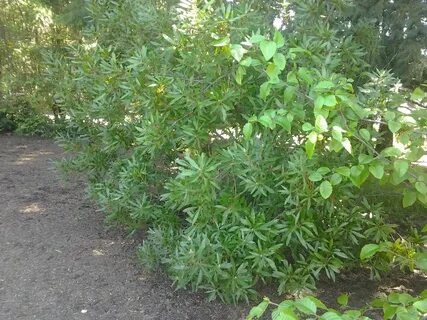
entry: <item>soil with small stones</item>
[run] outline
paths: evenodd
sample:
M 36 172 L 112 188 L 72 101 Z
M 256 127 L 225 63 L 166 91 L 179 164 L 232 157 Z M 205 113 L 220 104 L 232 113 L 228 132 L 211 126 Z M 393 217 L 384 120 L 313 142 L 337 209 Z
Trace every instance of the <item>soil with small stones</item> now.
M 171 282 L 164 274 L 148 272 L 139 263 L 135 254 L 138 241 L 117 229 L 106 228 L 103 215 L 86 196 L 84 178 L 65 182 L 55 168 L 52 162 L 63 157 L 63 151 L 50 140 L 9 135 L 0 135 L 0 320 L 36 319 L 41 320 L 134 320 L 165 319 L 169 320 L 194 319 L 243 320 L 249 306 L 234 306 L 207 301 L 205 296 L 175 290 Z M 370 282 L 365 275 L 343 277 L 334 285 L 327 283 L 320 285 L 319 296 L 331 304 L 339 293 L 348 292 L 353 295 L 353 303 L 361 305 L 379 290 L 385 291 L 394 286 L 414 294 L 427 287 L 426 278 L 413 276 L 402 279 L 389 279 L 382 283 Z

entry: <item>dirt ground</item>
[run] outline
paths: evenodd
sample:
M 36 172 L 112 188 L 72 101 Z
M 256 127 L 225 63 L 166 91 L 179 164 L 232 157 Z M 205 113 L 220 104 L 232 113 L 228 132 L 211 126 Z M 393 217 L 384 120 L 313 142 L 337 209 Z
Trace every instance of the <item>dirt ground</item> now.
M 84 181 L 65 182 L 54 168 L 52 161 L 62 157 L 62 150 L 49 140 L 0 135 L 0 320 L 36 319 L 41 320 L 68 320 L 75 319 L 106 320 L 193 319 L 234 320 L 243 319 L 248 307 L 224 305 L 217 302 L 208 302 L 204 296 L 181 291 L 175 291 L 170 280 L 162 274 L 146 272 L 138 262 L 135 253 L 138 243 L 121 231 L 106 228 L 102 214 L 86 196 Z M 340 292 L 350 292 L 354 296 L 351 300 L 360 305 L 380 288 L 381 284 L 350 276 L 346 276 L 335 285 L 327 283 L 320 286 L 320 296 L 332 302 Z M 403 289 L 419 291 L 427 286 L 426 279 L 421 277 L 403 279 L 388 279 L 383 290 L 393 286 L 403 285 Z

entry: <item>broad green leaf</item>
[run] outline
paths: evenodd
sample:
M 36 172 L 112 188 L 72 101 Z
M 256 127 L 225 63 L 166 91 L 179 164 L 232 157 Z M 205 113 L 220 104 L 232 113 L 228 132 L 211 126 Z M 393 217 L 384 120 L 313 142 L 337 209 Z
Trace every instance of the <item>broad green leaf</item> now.
M 353 184 L 359 188 L 365 182 L 369 176 L 369 170 L 364 166 L 366 165 L 357 165 L 359 166 L 355 166 L 351 167 L 350 172 L 351 170 L 350 179 Z
M 423 182 L 416 182 L 415 185 L 416 190 L 422 194 L 425 195 L 427 194 L 427 187 L 425 183 Z
M 344 138 L 346 139 L 343 139 L 341 143 L 342 143 L 342 145 L 346 151 L 350 154 L 352 154 L 352 148 L 350 140 L 348 138 Z
M 328 125 L 326 120 L 322 115 L 318 115 L 316 118 L 315 123 L 315 127 L 318 132 L 321 133 L 328 131 Z
M 246 73 L 246 69 L 244 68 L 245 67 L 239 66 L 236 72 L 235 78 L 237 83 L 240 85 L 242 84 L 243 77 Z
M 337 101 L 335 95 L 329 95 L 325 97 L 324 98 L 324 105 L 331 107 L 335 106 L 337 103 Z
M 382 179 L 382 178 L 384 174 L 384 167 L 382 164 L 378 163 L 374 163 L 370 165 L 369 166 L 369 171 L 374 177 L 378 179 Z
M 320 192 L 321 196 L 325 199 L 327 199 L 331 196 L 333 189 L 332 184 L 328 181 L 323 181 L 320 186 Z
M 312 131 L 308 136 L 308 140 L 314 144 L 317 142 L 317 138 L 318 136 L 316 132 Z
M 276 30 L 273 37 L 273 40 L 276 44 L 277 48 L 280 48 L 284 46 L 285 42 L 284 38 L 281 32 L 277 30 Z
M 384 117 L 385 120 L 388 121 L 394 120 L 396 117 L 396 116 L 395 112 L 391 111 L 386 111 Z
M 417 195 L 416 192 L 405 189 L 404 191 L 402 203 L 404 208 L 410 207 L 411 206 L 415 203 L 417 199 Z
M 343 176 L 348 177 L 349 177 L 351 172 L 350 169 L 351 168 L 345 167 L 339 167 L 335 169 L 336 172 Z
M 319 167 L 316 171 L 323 175 L 325 175 L 329 173 L 330 172 L 332 171 L 327 167 Z
M 293 70 L 291 71 L 287 74 L 287 82 L 291 84 L 298 84 L 298 81 L 296 72 Z
M 286 104 L 293 101 L 295 97 L 297 89 L 296 88 L 292 86 L 289 86 L 285 89 L 284 94 L 284 103 Z
M 291 308 L 279 308 L 281 309 L 277 309 L 272 312 L 272 320 L 299 320 L 298 316 L 295 314 Z
M 373 160 L 373 156 L 371 155 L 361 154 L 358 156 L 358 160 L 360 164 L 368 164 L 372 162 Z
M 310 131 L 314 129 L 314 127 L 309 123 L 307 122 L 302 125 L 302 130 L 305 131 Z
M 336 185 L 340 184 L 342 180 L 342 176 L 340 174 L 336 173 L 334 173 L 331 177 L 331 179 L 330 180 L 332 185 Z
M 250 41 L 252 44 L 256 44 L 261 42 L 261 41 L 265 40 L 265 36 L 259 34 L 255 34 L 251 36 Z
M 313 314 L 313 315 L 317 313 L 317 307 L 315 303 L 310 299 L 307 297 L 300 299 L 295 301 L 295 305 L 299 311 L 305 314 Z
M 213 46 L 217 47 L 221 47 L 226 46 L 230 43 L 230 39 L 229 36 L 225 36 L 227 37 L 224 37 L 214 41 L 212 44 Z
M 398 132 L 401 128 L 401 122 L 392 120 L 390 120 L 389 122 L 388 120 L 388 124 L 389 130 L 393 133 L 394 133 Z
M 314 173 L 310 174 L 309 179 L 310 181 L 315 182 L 322 180 L 323 176 L 318 172 L 312 172 Z
M 251 138 L 253 130 L 253 126 L 252 123 L 249 122 L 245 124 L 243 128 L 243 134 L 245 138 L 246 140 L 247 138 L 247 140 Z
M 405 160 L 396 160 L 393 165 L 395 170 L 397 173 L 399 177 L 403 177 L 407 172 L 409 168 L 409 162 Z
M 341 127 L 337 126 L 333 126 L 332 131 L 332 137 L 336 140 L 342 142 L 343 137 L 342 135 L 343 129 Z
M 291 118 L 287 117 L 290 115 L 286 116 L 281 116 L 276 118 L 276 123 L 282 127 L 284 129 L 289 132 L 291 132 L 291 121 L 289 119 Z
M 280 73 L 280 71 L 278 67 L 273 63 L 269 63 L 267 67 L 266 72 L 270 79 L 270 83 L 278 83 L 279 81 L 278 76 Z
M 315 89 L 330 89 L 336 86 L 335 85 L 333 82 L 329 81 L 320 81 L 315 87 Z
M 231 54 L 236 61 L 239 62 L 240 62 L 243 56 L 246 52 L 246 48 L 245 50 L 240 44 L 234 44 L 232 45 L 231 46 Z
M 360 129 L 359 132 L 360 136 L 366 141 L 370 141 L 371 137 L 370 132 L 366 129 Z
M 422 313 L 427 313 L 427 299 L 423 299 L 425 300 L 422 300 L 414 302 L 413 306 Z
M 315 146 L 317 141 L 317 133 L 313 131 L 308 135 L 305 145 L 306 153 L 309 159 L 311 159 L 314 153 Z
M 381 152 L 384 156 L 389 157 L 397 157 L 401 155 L 401 151 L 398 148 L 394 147 L 390 147 L 386 148 Z
M 364 246 L 363 247 L 360 253 L 360 258 L 361 260 L 365 260 L 373 256 L 379 251 L 380 247 L 379 245 L 375 244 L 368 244 Z
M 315 148 L 315 143 L 313 143 L 309 140 L 307 140 L 305 144 L 305 148 L 306 152 L 308 158 L 311 159 L 313 156 Z
M 270 93 L 271 89 L 271 84 L 267 82 L 265 82 L 261 85 L 260 90 L 260 98 L 264 100 L 264 102 Z
M 310 72 L 307 68 L 303 67 L 302 67 L 298 69 L 298 74 L 299 78 L 303 80 L 306 84 L 312 84 L 313 80 L 312 76 Z
M 415 258 L 415 263 L 417 267 L 418 268 L 424 272 L 427 271 L 427 252 L 421 252 L 423 253 L 418 253 L 416 254 L 414 260 Z
M 260 48 L 265 60 L 268 61 L 273 57 L 276 52 L 277 48 L 277 46 L 275 42 L 274 41 L 263 40 L 260 44 Z
M 315 303 L 316 307 L 319 309 L 327 310 L 328 309 L 326 305 L 323 302 L 316 298 L 312 296 L 308 296 L 307 298 L 308 298 Z
M 240 65 L 247 67 L 251 66 L 253 61 L 254 60 L 250 57 L 248 57 L 240 61 Z
M 260 117 L 259 116 L 258 122 L 262 124 L 263 126 L 268 128 L 273 129 L 275 128 L 275 124 L 273 120 L 270 115 L 266 114 L 265 114 Z
M 411 94 L 411 100 L 418 101 L 422 101 L 420 100 L 424 99 L 425 95 L 424 91 L 421 88 L 417 87 Z
M 322 320 L 342 320 L 342 317 L 337 314 L 337 313 L 330 311 L 329 311 L 325 313 L 319 318 Z
M 249 314 L 247 318 L 245 319 L 248 320 L 259 319 L 265 312 L 269 304 L 269 299 L 268 301 L 265 297 L 264 300 L 264 301 L 259 304 L 251 309 Z
M 383 310 L 384 318 L 385 320 L 392 319 L 395 315 L 397 308 L 397 306 L 386 303 L 383 306 Z
M 286 65 L 286 60 L 285 56 L 281 53 L 276 53 L 275 55 L 274 53 L 273 60 L 274 64 L 276 65 L 278 69 L 283 70 L 285 69 Z
M 319 95 L 320 96 L 317 96 L 314 102 L 314 105 L 315 109 L 319 109 L 319 110 L 323 107 L 325 100 L 323 96 Z
M 341 294 L 337 299 L 338 304 L 339 304 L 344 307 L 348 305 L 349 297 L 349 295 L 347 294 Z

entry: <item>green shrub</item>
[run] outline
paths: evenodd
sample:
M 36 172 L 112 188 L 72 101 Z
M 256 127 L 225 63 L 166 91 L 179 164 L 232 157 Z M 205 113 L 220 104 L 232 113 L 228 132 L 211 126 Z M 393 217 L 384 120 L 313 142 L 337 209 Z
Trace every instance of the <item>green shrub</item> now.
M 393 240 L 395 227 L 387 222 L 387 217 L 395 212 L 385 212 L 379 201 L 368 201 L 359 188 L 368 182 L 378 189 L 386 184 L 394 184 L 403 197 L 403 206 L 407 207 L 418 201 L 427 204 L 427 177 L 424 171 L 411 163 L 424 154 L 426 112 L 415 105 L 425 102 L 425 93 L 418 87 L 411 95 L 401 90 L 390 73 L 381 71 L 371 72 L 363 59 L 364 50 L 343 30 L 334 28 L 335 20 L 342 16 L 339 3 L 320 2 L 316 7 L 316 24 L 306 17 L 313 14 L 304 6 L 295 6 L 296 18 L 292 19 L 289 10 L 273 7 L 256 0 L 253 4 L 213 1 L 135 1 L 107 2 L 93 0 L 89 4 L 90 20 L 83 45 L 70 48 L 65 60 L 69 66 L 55 91 L 65 97 L 64 107 L 71 120 L 67 124 L 74 134 L 64 134 L 62 140 L 66 149 L 77 154 L 66 166 L 89 173 L 91 192 L 106 213 L 109 221 L 123 223 L 133 230 L 149 227 L 148 237 L 140 249 L 140 258 L 156 266 L 164 266 L 179 287 L 187 287 L 208 292 L 211 298 L 219 297 L 228 301 L 246 300 L 255 294 L 254 286 L 264 282 L 276 282 L 280 293 L 313 287 L 320 276 L 325 275 L 333 280 L 342 269 L 357 266 L 360 249 L 366 244 Z M 271 26 L 272 18 L 280 14 L 287 23 L 285 30 L 276 30 Z M 408 105 L 404 111 L 400 106 L 408 100 Z
M 0 133 L 7 132 L 11 132 L 15 130 L 16 128 L 16 124 L 12 116 L 5 111 L 0 111 Z

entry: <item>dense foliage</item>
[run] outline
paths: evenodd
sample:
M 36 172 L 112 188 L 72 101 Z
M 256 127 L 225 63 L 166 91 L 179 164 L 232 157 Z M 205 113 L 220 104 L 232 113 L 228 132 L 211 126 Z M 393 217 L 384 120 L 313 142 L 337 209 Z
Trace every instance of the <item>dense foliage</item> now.
M 364 184 L 377 190 L 392 184 L 396 193 L 403 194 L 403 207 L 427 204 L 427 175 L 423 169 L 414 164 L 424 153 L 426 110 L 421 107 L 426 98 L 421 87 L 407 93 L 388 71 L 372 71 L 365 58 L 367 49 L 344 23 L 349 9 L 345 2 L 301 1 L 276 7 L 261 1 L 249 4 L 214 1 L 123 1 L 118 2 L 90 1 L 83 43 L 69 48 L 66 55 L 49 56 L 49 78 L 63 80 L 51 83 L 55 92 L 63 98 L 63 106 L 70 118 L 68 133 L 62 136 L 63 146 L 77 155 L 63 165 L 89 173 L 91 191 L 107 214 L 109 221 L 127 224 L 133 230 L 148 228 L 148 236 L 140 250 L 140 257 L 151 266 L 164 266 L 179 287 L 192 287 L 229 301 L 247 299 L 255 293 L 254 287 L 261 282 L 276 282 L 280 292 L 314 287 L 316 280 L 324 275 L 332 279 L 343 269 L 358 265 L 360 249 L 366 244 L 390 243 L 389 249 L 417 262 L 405 265 L 425 268 L 425 253 L 420 252 L 422 245 L 400 240 L 389 217 L 394 214 L 365 192 Z M 371 265 L 374 276 L 392 257 L 378 254 L 380 261 Z
M 50 1 L 36 0 L 1 0 L 0 5 L 0 132 L 14 130 L 23 134 L 53 136 L 57 130 L 61 128 L 60 121 L 61 115 L 61 98 L 52 89 L 52 81 L 60 80 L 46 77 L 46 65 L 44 55 L 50 53 L 61 52 L 65 46 L 69 44 L 74 33 L 73 29 L 60 22 L 60 12 L 73 12 L 66 1 L 60 1 L 55 7 Z M 58 9 L 58 15 L 52 10 L 52 6 Z
M 345 294 L 340 295 L 337 299 L 339 306 L 339 310 L 329 308 L 322 302 L 315 297 L 309 296 L 293 300 L 284 300 L 279 305 L 266 298 L 258 305 L 252 308 L 246 320 L 261 319 L 271 305 L 274 308 L 271 314 L 271 319 L 276 320 L 293 319 L 291 320 L 305 319 L 336 320 L 367 320 L 380 318 L 385 320 L 394 319 L 399 319 L 416 320 L 421 319 L 427 312 L 427 290 L 424 290 L 418 297 L 414 297 L 406 293 L 392 293 L 388 295 L 382 295 L 377 297 L 361 308 L 351 308 L 349 305 L 349 295 Z

